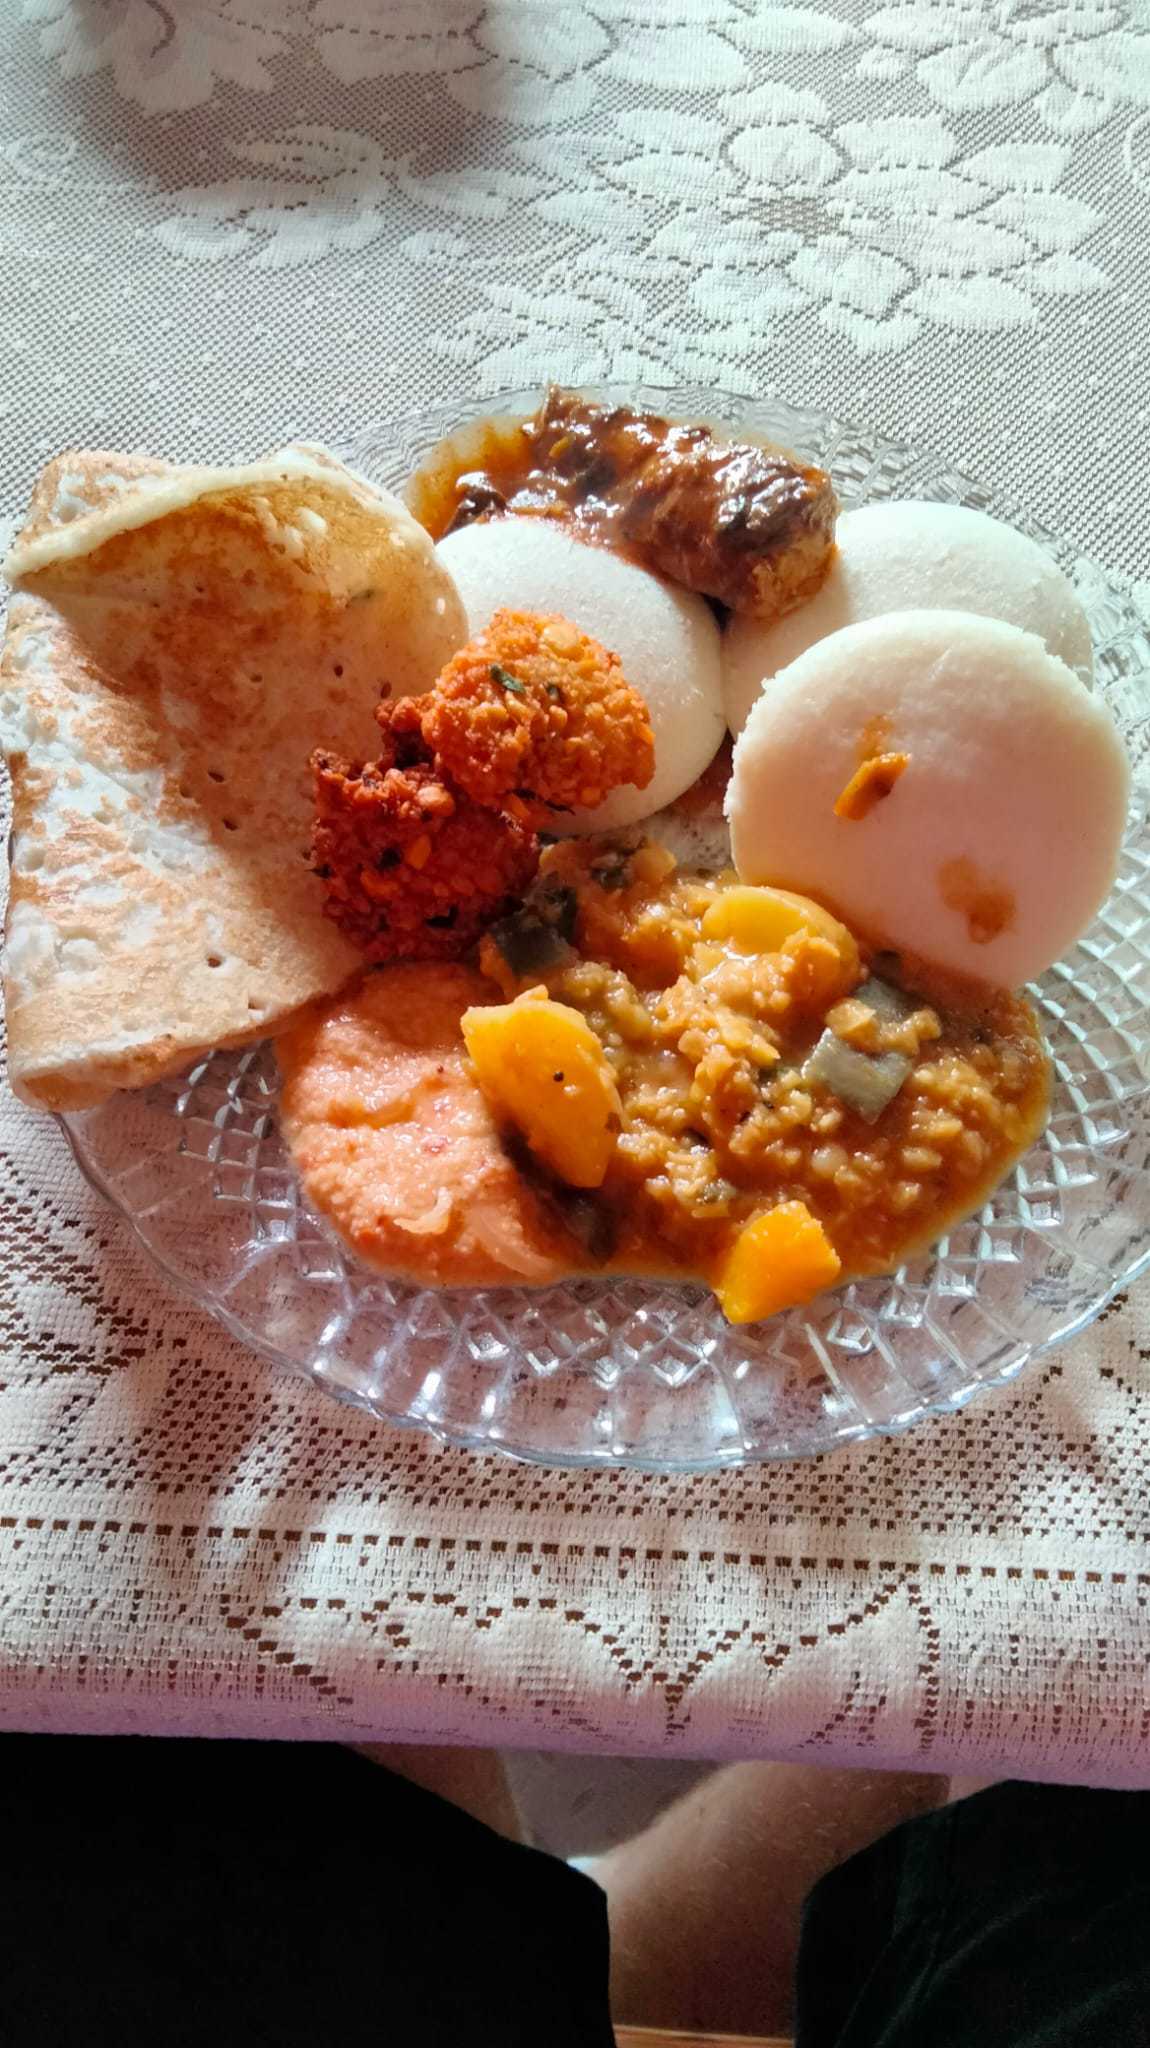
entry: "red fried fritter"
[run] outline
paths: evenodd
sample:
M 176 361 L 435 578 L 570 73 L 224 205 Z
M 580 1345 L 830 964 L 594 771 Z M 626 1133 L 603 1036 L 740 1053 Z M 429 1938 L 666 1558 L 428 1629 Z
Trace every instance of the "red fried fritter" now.
M 505 609 L 495 612 L 487 629 L 449 662 L 426 698 L 381 706 L 377 714 L 386 731 L 396 717 L 411 720 L 417 707 L 423 738 L 450 779 L 480 805 L 500 805 L 544 828 L 559 813 L 596 805 L 621 783 L 646 787 L 654 772 L 654 741 L 645 700 L 625 679 L 618 657 L 562 617 Z
M 326 913 L 373 964 L 398 960 L 456 959 L 464 955 L 490 923 L 507 912 L 522 896 L 534 874 L 540 853 L 534 833 L 520 820 L 498 810 L 484 810 L 444 779 L 417 735 L 396 734 L 379 763 L 349 764 L 322 750 L 311 756 L 316 784 L 316 815 L 312 842 L 314 867 L 324 884 Z

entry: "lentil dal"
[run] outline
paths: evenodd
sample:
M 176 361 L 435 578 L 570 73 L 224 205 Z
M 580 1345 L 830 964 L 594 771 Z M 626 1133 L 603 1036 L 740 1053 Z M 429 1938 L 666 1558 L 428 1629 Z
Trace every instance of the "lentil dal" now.
M 551 942 L 524 960 L 500 930 L 483 940 L 479 964 L 507 998 L 536 986 L 583 1015 L 605 1047 L 618 1086 L 622 1120 L 610 1167 L 595 1200 L 611 1219 L 612 1266 L 628 1270 L 712 1272 L 746 1222 L 765 1208 L 798 1200 L 820 1222 L 848 1277 L 890 1270 L 979 1205 L 1039 1132 L 1048 1113 L 1049 1065 L 1031 1008 L 1021 997 L 949 982 L 860 946 L 824 912 L 767 951 L 725 934 L 740 887 L 732 874 L 682 873 L 664 848 L 569 841 L 547 848 L 527 916 L 541 922 Z M 899 1054 L 907 1075 L 885 1108 L 870 1121 L 803 1068 L 828 1029 L 846 1046 L 876 1059 Z M 867 990 L 896 981 L 911 998 L 872 1005 Z

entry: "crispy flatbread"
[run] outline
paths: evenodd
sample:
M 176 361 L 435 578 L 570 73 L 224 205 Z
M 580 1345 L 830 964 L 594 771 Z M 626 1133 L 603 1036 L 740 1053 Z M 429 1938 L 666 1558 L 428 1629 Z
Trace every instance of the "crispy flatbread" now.
M 373 709 L 383 689 L 397 695 L 425 689 L 467 636 L 463 607 L 427 536 L 400 504 L 318 450 L 293 449 L 234 471 L 184 468 L 90 450 L 62 455 L 45 470 L 4 572 L 15 588 L 0 671 L 0 736 L 13 778 L 12 866 L 5 968 L 10 1074 L 17 1093 L 48 1108 L 80 1108 L 178 1069 L 201 1050 L 266 1035 L 307 1000 L 340 987 L 359 961 L 322 912 L 321 886 L 307 864 L 313 795 L 307 757 L 318 744 L 361 759 L 376 750 Z

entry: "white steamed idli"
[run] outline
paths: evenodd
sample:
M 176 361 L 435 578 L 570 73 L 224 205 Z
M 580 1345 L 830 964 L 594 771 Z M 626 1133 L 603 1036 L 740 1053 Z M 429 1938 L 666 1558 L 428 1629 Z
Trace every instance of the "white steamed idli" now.
M 735 864 L 744 881 L 790 887 L 821 899 L 866 936 L 988 983 L 1015 988 L 1043 972 L 1084 930 L 1111 888 L 1120 851 L 1130 773 L 1121 741 L 1107 708 L 1034 636 L 1000 622 L 949 611 L 916 611 L 856 623 L 820 642 L 779 673 L 754 707 L 735 749 L 727 806 Z M 836 802 L 869 757 L 907 757 L 865 816 L 837 815 Z
M 1039 635 L 1050 651 L 1089 681 L 1092 670 L 1091 635 L 1084 611 L 1068 579 L 1036 544 L 1014 529 L 971 508 L 908 499 L 874 504 L 840 516 L 836 532 L 837 552 L 823 585 L 810 601 L 774 624 L 733 616 L 724 635 L 722 659 L 725 714 L 731 731 L 737 737 L 763 684 L 813 644 L 849 624 L 891 612 L 937 608 L 963 611 L 998 619 Z
M 595 809 L 576 813 L 564 828 L 573 833 L 612 830 L 642 820 L 674 800 L 695 781 L 712 760 L 725 734 L 719 674 L 719 630 L 708 605 L 699 598 L 599 547 L 582 543 L 545 521 L 531 517 L 506 517 L 470 525 L 443 539 L 437 551 L 462 597 L 472 637 L 484 629 L 499 606 L 560 614 L 619 656 L 626 678 L 642 695 L 648 708 L 655 742 L 655 774 L 645 790 L 623 785 Z

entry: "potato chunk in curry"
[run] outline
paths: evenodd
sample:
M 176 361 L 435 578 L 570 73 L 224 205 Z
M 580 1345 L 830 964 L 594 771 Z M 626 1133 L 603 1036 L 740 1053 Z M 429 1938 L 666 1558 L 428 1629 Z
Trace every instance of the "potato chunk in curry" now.
M 480 1006 L 463 1012 L 462 1031 L 478 1083 L 493 1108 L 520 1129 L 533 1153 L 563 1182 L 575 1188 L 597 1188 L 605 1178 L 620 1120 L 620 1102 L 612 1070 L 600 1042 L 579 1011 L 549 999 L 541 986 L 506 1005 Z

